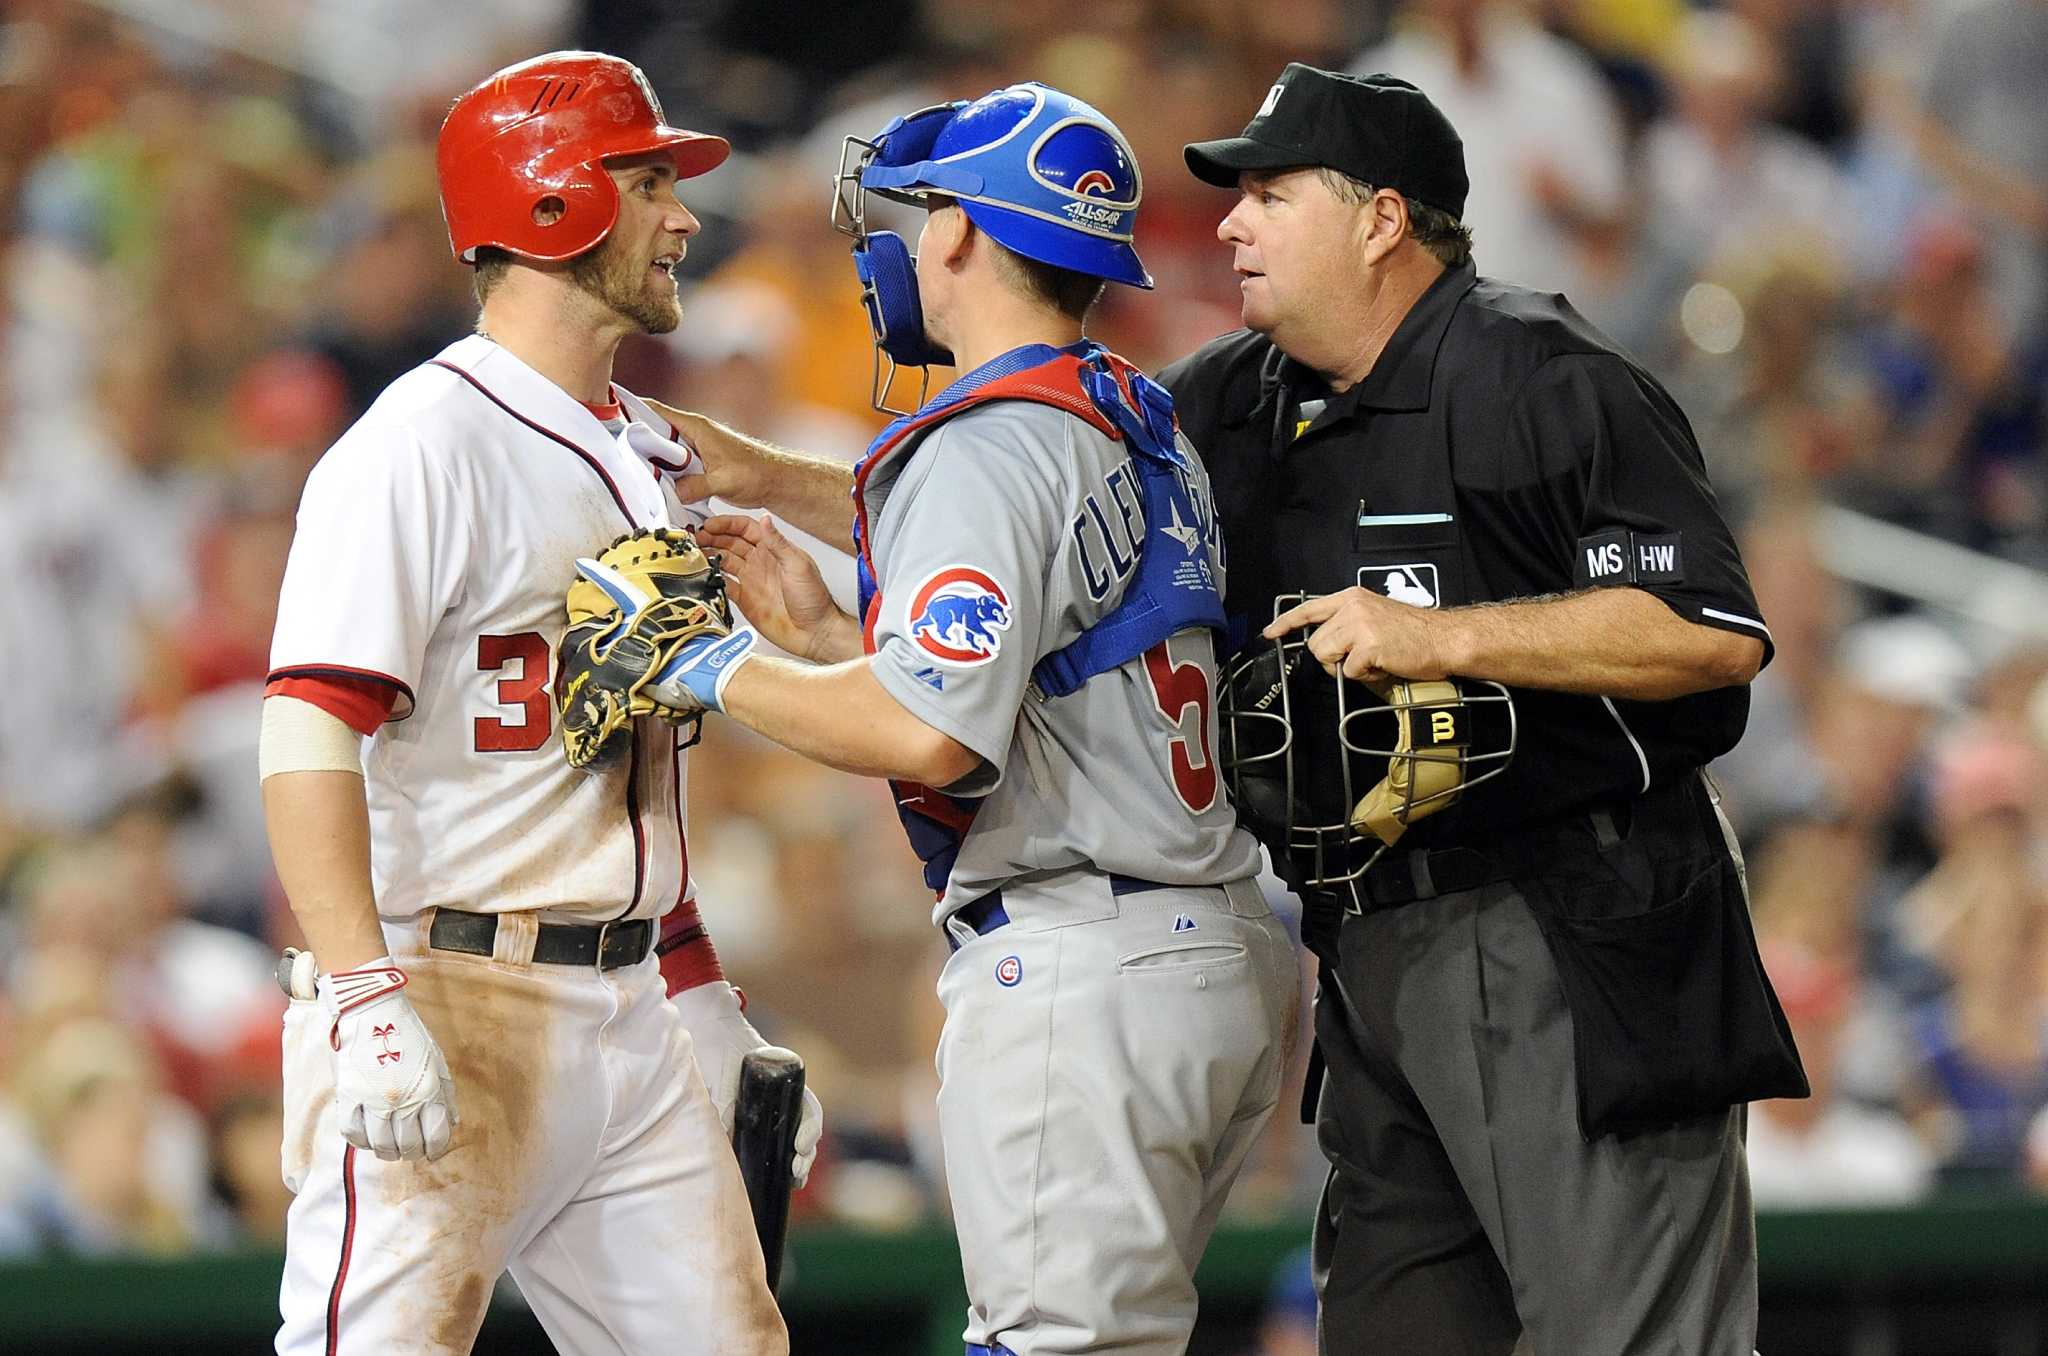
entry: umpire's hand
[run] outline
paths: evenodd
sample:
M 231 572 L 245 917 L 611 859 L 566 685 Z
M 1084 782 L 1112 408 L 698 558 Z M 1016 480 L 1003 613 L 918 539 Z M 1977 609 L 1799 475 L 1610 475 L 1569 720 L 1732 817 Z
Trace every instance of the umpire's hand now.
M 1358 586 L 1310 599 L 1279 615 L 1261 634 L 1273 640 L 1306 626 L 1315 625 L 1307 643 L 1309 652 L 1328 673 L 1376 686 L 1392 679 L 1440 679 L 1449 676 L 1444 653 L 1444 620 L 1440 613 L 1389 598 Z

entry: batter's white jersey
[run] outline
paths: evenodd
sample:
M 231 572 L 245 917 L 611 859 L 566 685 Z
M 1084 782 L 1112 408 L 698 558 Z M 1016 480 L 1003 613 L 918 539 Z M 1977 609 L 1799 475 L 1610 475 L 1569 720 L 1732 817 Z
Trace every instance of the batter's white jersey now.
M 553 647 L 566 623 L 563 599 L 578 556 L 595 554 L 626 530 L 702 521 L 676 499 L 672 483 L 693 454 L 669 438 L 674 431 L 631 393 L 618 392 L 627 420 L 617 435 L 570 395 L 486 337 L 472 335 L 395 381 L 320 461 L 305 486 L 274 633 L 271 677 L 368 677 L 398 693 L 392 717 L 366 743 L 365 769 L 376 898 L 381 915 L 396 920 L 439 905 L 486 913 L 538 909 L 591 920 L 660 915 L 691 895 L 684 835 L 684 756 L 670 726 L 635 721 L 628 754 L 590 774 L 568 768 L 556 730 L 549 684 Z

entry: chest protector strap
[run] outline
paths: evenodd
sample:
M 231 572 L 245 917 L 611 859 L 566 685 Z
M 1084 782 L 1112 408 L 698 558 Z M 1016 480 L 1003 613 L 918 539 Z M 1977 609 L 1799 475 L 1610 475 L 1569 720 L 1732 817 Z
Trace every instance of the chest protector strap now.
M 1034 685 L 1049 699 L 1069 695 L 1093 676 L 1122 666 L 1180 631 L 1201 625 L 1222 632 L 1226 621 L 1208 553 L 1213 521 L 1205 505 L 1199 505 L 1187 486 L 1188 467 L 1176 440 L 1171 396 L 1164 388 L 1113 354 L 1100 351 L 1102 362 L 1083 364 L 1078 375 L 1095 406 L 1115 423 L 1137 473 L 1144 521 L 1136 573 L 1114 609 L 1065 646 L 1040 660 L 1033 670 Z
M 1068 349 L 1033 344 L 1013 351 L 954 382 L 925 406 L 885 427 L 855 468 L 854 488 L 857 577 L 865 649 L 872 654 L 881 599 L 872 554 L 870 486 L 891 481 L 931 428 L 977 405 L 999 400 L 1028 400 L 1062 409 L 1130 448 L 1144 519 L 1136 571 L 1117 606 L 1065 647 L 1041 659 L 1033 671 L 1034 686 L 1049 699 L 1070 694 L 1095 675 L 1120 667 L 1181 630 L 1201 625 L 1221 631 L 1225 618 L 1207 550 L 1214 520 L 1187 488 L 1188 466 L 1175 440 L 1171 396 L 1139 370 L 1090 340 Z M 897 780 L 892 785 L 907 834 L 925 866 L 926 885 L 942 894 L 980 801 Z M 878 483 L 876 474 L 886 466 L 892 473 Z

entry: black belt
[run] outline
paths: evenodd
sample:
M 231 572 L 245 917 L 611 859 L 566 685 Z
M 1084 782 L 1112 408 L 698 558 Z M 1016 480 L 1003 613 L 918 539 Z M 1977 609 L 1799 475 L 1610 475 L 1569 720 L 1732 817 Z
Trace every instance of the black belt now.
M 1001 889 L 996 889 L 974 900 L 951 915 L 971 928 L 976 935 L 986 935 L 1007 925 L 1011 921 L 1004 906 Z M 1184 888 L 1165 883 L 1114 873 L 1109 874 L 1112 894 L 1118 896 L 1158 889 Z M 947 929 L 948 942 L 954 951 L 961 945 Z
M 1576 832 L 1588 846 L 1610 847 L 1626 834 L 1622 826 L 1651 814 L 1664 823 L 1694 795 L 1695 780 L 1682 780 L 1629 802 L 1599 805 L 1550 823 L 1494 836 L 1484 849 L 1465 846 L 1406 850 L 1390 849 L 1356 879 L 1328 886 L 1328 892 L 1346 913 L 1357 914 L 1466 891 L 1536 869 L 1557 857 L 1565 832 Z
M 1508 877 L 1513 871 L 1512 865 L 1478 849 L 1456 846 L 1437 849 L 1388 850 L 1373 866 L 1349 884 L 1349 898 L 1343 901 L 1347 912 L 1360 913 L 1473 889 Z
M 1301 937 L 1308 949 L 1327 962 L 1335 962 L 1340 929 L 1347 917 L 1357 917 L 1479 887 L 1514 875 L 1523 857 L 1507 861 L 1473 848 L 1448 847 L 1439 849 L 1390 849 L 1359 876 L 1299 890 L 1303 903 Z
M 588 966 L 594 964 L 603 971 L 639 963 L 651 952 L 656 928 L 652 919 L 640 918 L 595 925 L 539 924 L 531 958 L 538 963 Z M 429 946 L 438 949 L 483 956 L 493 955 L 500 916 L 442 908 L 437 910 L 429 930 Z

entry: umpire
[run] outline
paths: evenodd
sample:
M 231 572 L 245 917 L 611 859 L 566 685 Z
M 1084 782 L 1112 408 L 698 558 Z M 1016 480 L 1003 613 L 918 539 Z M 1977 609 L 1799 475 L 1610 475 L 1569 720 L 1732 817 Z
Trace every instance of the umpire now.
M 1335 853 L 1300 821 L 1328 818 L 1347 741 L 1294 702 L 1291 796 L 1239 798 L 1279 813 L 1248 813 L 1304 902 L 1323 977 L 1315 1017 L 1323 1079 L 1314 1118 L 1331 1167 L 1314 1234 L 1322 1352 L 1750 1355 L 1757 1327 L 1754 1230 L 1743 1149 L 1744 1102 L 1807 1091 L 1795 1049 L 1755 953 L 1740 862 L 1702 765 L 1737 742 L 1770 640 L 1686 419 L 1659 383 L 1556 296 L 1477 276 L 1461 213 L 1468 186 L 1459 136 L 1423 92 L 1385 74 L 1361 78 L 1290 64 L 1241 136 L 1186 147 L 1193 173 L 1240 196 L 1217 230 L 1241 279 L 1244 324 L 1166 371 L 1185 430 L 1207 459 L 1230 560 L 1228 607 L 1262 647 L 1309 627 L 1307 675 L 1331 690 L 1384 691 L 1397 678 L 1504 684 L 1518 719 L 1512 760 L 1360 870 L 1378 841 L 1352 833 Z

